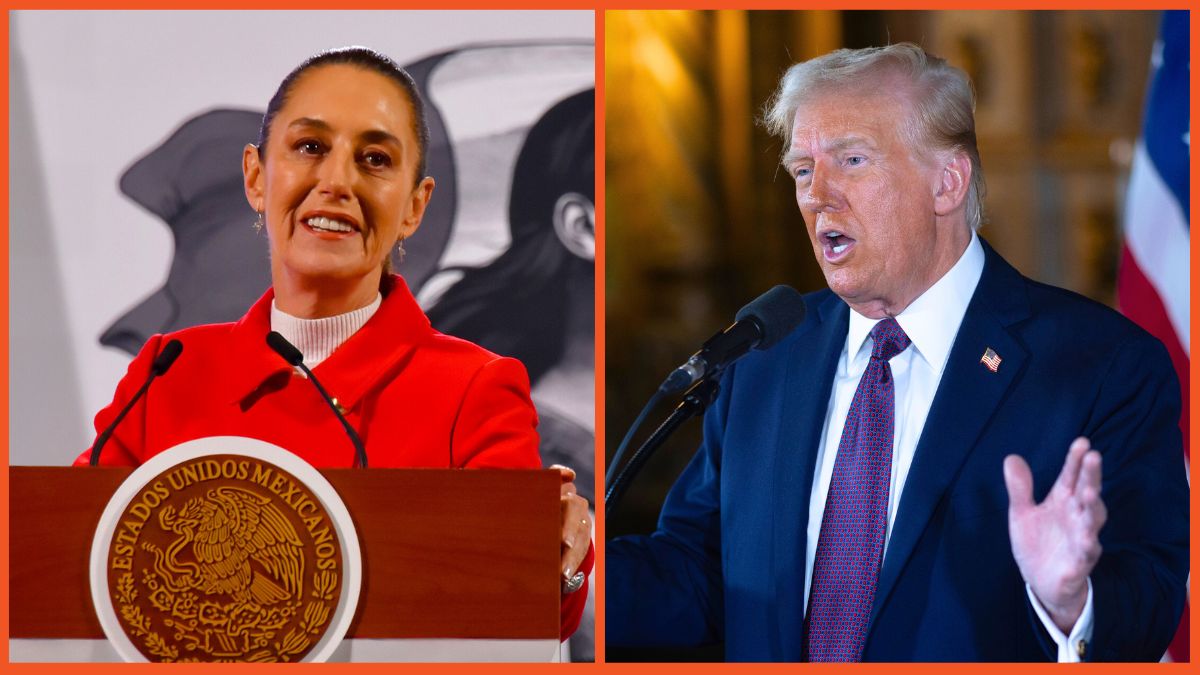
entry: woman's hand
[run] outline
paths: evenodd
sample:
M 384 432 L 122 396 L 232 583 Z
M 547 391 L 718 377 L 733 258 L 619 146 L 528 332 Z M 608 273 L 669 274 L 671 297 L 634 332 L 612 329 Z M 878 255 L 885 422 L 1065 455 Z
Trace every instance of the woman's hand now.
M 549 468 L 559 470 L 562 482 L 560 497 L 562 520 L 561 569 L 564 586 L 572 581 L 589 548 L 591 532 L 591 521 L 589 515 L 589 505 L 586 499 L 578 495 L 574 482 L 576 475 L 572 469 L 561 465 L 553 465 Z

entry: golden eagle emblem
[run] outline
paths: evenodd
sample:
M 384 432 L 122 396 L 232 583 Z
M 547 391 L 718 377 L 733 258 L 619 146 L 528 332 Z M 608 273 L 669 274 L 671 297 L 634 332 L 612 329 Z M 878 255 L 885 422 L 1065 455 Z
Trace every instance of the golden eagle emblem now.
M 255 603 L 261 606 L 270 605 L 293 598 L 298 594 L 303 568 L 302 544 L 293 526 L 269 499 L 239 487 L 219 487 L 208 492 L 205 496 L 188 500 L 178 512 L 170 505 L 159 511 L 159 521 L 164 530 L 179 535 L 164 552 L 150 542 L 144 544 L 155 556 L 154 570 L 169 589 L 176 591 L 196 589 L 204 595 L 225 594 L 238 603 Z M 178 555 L 190 551 L 192 560 L 180 561 Z
M 341 591 L 340 547 L 320 502 L 297 480 L 273 465 L 217 454 L 178 465 L 165 472 L 125 509 L 110 550 L 109 589 L 123 629 L 143 655 L 156 661 L 293 661 L 302 659 L 323 634 Z

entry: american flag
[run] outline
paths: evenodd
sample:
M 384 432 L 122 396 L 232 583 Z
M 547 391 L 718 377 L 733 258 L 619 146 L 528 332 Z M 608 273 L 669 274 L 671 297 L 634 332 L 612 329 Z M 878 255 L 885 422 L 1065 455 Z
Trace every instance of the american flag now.
M 1136 146 L 1125 210 L 1125 237 L 1118 277 L 1118 303 L 1123 313 L 1160 339 L 1166 346 L 1179 377 L 1182 397 L 1181 429 L 1183 434 L 1185 469 L 1188 461 L 1190 250 L 1189 167 L 1190 142 L 1189 101 L 1189 11 L 1164 11 L 1159 34 L 1151 58 L 1152 69 L 1140 139 Z M 1188 625 L 1189 611 L 1185 608 L 1181 624 L 1164 660 L 1189 661 Z
M 997 372 L 1002 360 L 1000 357 L 992 348 L 988 347 L 979 361 L 982 363 L 993 373 Z

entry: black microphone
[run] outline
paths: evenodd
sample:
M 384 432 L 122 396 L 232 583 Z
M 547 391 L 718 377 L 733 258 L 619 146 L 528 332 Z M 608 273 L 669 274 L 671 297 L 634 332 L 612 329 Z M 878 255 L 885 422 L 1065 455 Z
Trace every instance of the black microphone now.
M 344 427 L 355 449 L 357 465 L 363 468 L 368 466 L 366 452 L 361 440 L 353 428 L 347 421 L 309 368 L 303 364 L 303 357 L 300 351 L 278 332 L 272 331 L 267 334 L 266 339 L 268 346 L 290 364 L 301 369 L 316 388 Z
M 806 308 L 801 294 L 789 286 L 777 285 L 739 310 L 734 323 L 711 338 L 681 366 L 673 371 L 660 386 L 660 392 L 671 393 L 684 390 L 701 380 L 719 375 L 724 368 L 753 349 L 766 349 L 775 345 L 804 320 Z
M 106 444 L 116 427 L 148 389 L 152 381 L 157 377 L 165 374 L 181 353 L 183 348 L 181 341 L 172 338 L 163 348 L 152 363 L 150 375 L 142 386 L 116 417 L 97 437 L 93 445 L 90 457 L 90 466 L 97 466 L 102 447 Z

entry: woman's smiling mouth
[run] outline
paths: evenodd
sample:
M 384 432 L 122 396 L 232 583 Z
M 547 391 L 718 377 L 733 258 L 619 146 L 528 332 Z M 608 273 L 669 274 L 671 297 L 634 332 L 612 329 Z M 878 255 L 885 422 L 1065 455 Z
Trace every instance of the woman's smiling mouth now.
M 311 232 L 319 237 L 329 239 L 333 238 L 340 239 L 345 238 L 359 232 L 359 226 L 350 220 L 326 215 L 314 215 L 301 220 L 302 224 Z

